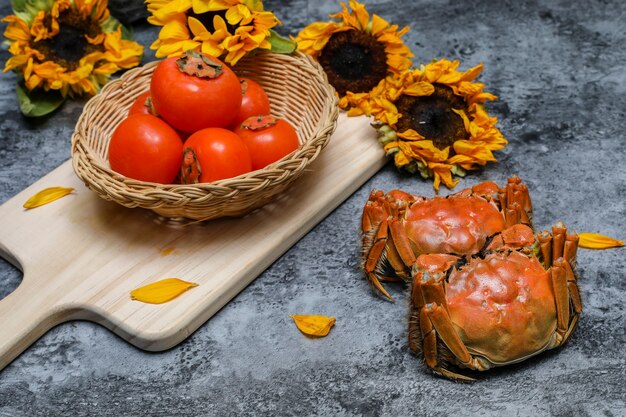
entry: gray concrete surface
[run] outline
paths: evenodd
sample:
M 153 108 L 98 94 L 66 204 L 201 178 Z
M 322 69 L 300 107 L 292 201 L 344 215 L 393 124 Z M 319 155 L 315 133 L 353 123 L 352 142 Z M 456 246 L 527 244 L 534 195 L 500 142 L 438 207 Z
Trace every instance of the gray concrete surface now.
M 393 305 L 373 296 L 358 268 L 359 216 L 371 188 L 399 188 L 432 196 L 431 183 L 398 174 L 390 164 L 369 181 L 185 342 L 164 353 L 147 353 L 134 348 L 105 329 L 87 322 L 74 322 L 55 327 L 0 373 L 0 416 L 86 416 L 271 415 L 376 416 L 380 415 L 581 416 L 626 416 L 626 287 L 624 249 L 601 251 L 580 250 L 579 260 L 584 312 L 569 345 L 517 365 L 485 374 L 481 381 L 467 386 L 432 376 L 407 347 L 405 293 L 400 286 L 391 289 L 398 302 Z M 497 155 L 500 162 L 467 177 L 458 188 L 486 180 L 503 181 L 512 174 L 520 174 L 532 191 L 537 227 L 545 228 L 561 219 L 578 231 L 595 231 L 626 239 L 626 163 L 626 103 L 626 3 L 620 0 L 560 1 L 482 1 L 476 2 L 367 0 L 369 9 L 400 25 L 412 25 L 407 40 L 419 63 L 442 57 L 461 60 L 463 69 L 484 61 L 482 80 L 501 100 L 488 106 L 511 145 Z M 70 136 L 83 104 L 79 102 L 68 103 L 53 116 L 34 122 L 20 116 L 13 92 L 14 74 L 0 75 L 0 202 L 4 202 L 69 158 Z M 304 25 L 339 9 L 336 1 L 265 1 L 285 23 L 282 32 L 295 34 Z M 288 317 L 293 313 L 334 315 L 338 321 L 328 338 L 313 340 L 300 336 Z M 21 273 L 0 260 L 0 299 L 20 283 Z M 139 21 L 134 24 L 138 40 L 149 46 L 157 30 Z M 3 17 L 11 12 L 6 0 L 0 7 Z

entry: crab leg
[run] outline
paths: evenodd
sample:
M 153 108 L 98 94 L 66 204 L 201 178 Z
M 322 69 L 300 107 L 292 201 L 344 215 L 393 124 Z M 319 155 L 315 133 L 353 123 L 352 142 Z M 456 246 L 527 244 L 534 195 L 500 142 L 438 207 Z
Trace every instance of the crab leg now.
M 410 245 L 408 237 L 405 229 L 402 224 L 402 222 L 396 219 L 392 219 L 389 224 L 390 232 L 396 249 L 400 257 L 405 265 L 409 267 L 415 263 L 416 259 L 415 255 Z
M 388 219 L 383 219 L 379 226 L 369 250 L 365 258 L 364 267 L 366 274 L 373 286 L 385 296 L 391 300 L 393 299 L 381 284 L 375 270 L 386 246 L 388 229 Z
M 514 202 L 505 209 L 505 228 L 509 228 L 516 224 L 520 223 L 521 217 L 521 206 L 516 202 Z
M 568 340 L 578 320 L 579 316 L 582 311 L 582 304 L 578 287 L 576 284 L 576 277 L 574 272 L 569 262 L 565 262 L 564 266 L 566 275 L 568 290 L 570 298 L 571 306 L 573 311 L 570 323 L 567 331 L 564 337 L 563 342 L 564 343 Z
M 576 314 L 580 314 L 582 311 L 582 304 L 578 287 L 576 284 L 577 280 L 573 269 L 567 261 L 564 265 L 566 276 L 568 288 L 573 309 Z
M 539 241 L 540 247 L 541 252 L 543 260 L 544 268 L 548 269 L 552 264 L 552 236 L 549 232 L 544 230 L 537 236 Z
M 462 340 L 461 340 L 453 326 L 449 315 L 445 308 L 435 303 L 428 303 L 423 308 L 430 322 L 434 328 L 437 334 L 450 351 L 457 359 L 460 363 L 469 368 L 478 370 L 477 365 Z M 448 377 L 455 379 L 460 379 L 472 381 L 475 379 L 449 371 L 439 366 L 435 365 L 432 369 Z
M 518 176 L 508 178 L 506 186 L 500 189 L 498 193 L 498 197 L 501 209 L 504 215 L 507 227 L 520 223 L 528 225 L 532 227 L 532 205 L 527 186 L 522 181 Z
M 462 364 L 469 364 L 473 359 L 453 327 L 446 307 L 441 307 L 446 305 L 443 284 L 445 276 L 442 272 L 431 272 L 415 266 L 412 271 L 414 284 L 411 293 L 411 319 L 409 323 L 409 345 L 414 352 L 421 352 L 427 366 L 436 372 L 452 379 L 472 381 L 474 379 L 450 371 L 441 366 L 439 362 L 438 341 L 442 340 Z
M 518 183 L 517 190 L 521 193 L 522 197 L 522 201 L 521 202 L 523 211 L 527 213 L 530 218 L 533 209 L 532 208 L 532 203 L 528 189 L 528 188 L 523 182 L 519 184 Z
M 499 205 L 500 209 L 507 207 L 507 197 L 506 188 L 501 188 L 498 193 L 498 197 Z
M 560 257 L 555 260 L 551 268 L 551 276 L 556 305 L 557 319 L 557 334 L 561 336 L 559 344 L 563 342 L 570 323 L 570 306 L 569 300 L 570 300 L 565 266 L 566 262 L 563 258 Z
M 567 229 L 562 222 L 558 222 L 557 224 L 552 227 L 553 241 L 553 248 L 552 259 L 555 260 L 563 256 L 564 245 L 566 236 Z
M 528 225 L 532 225 L 532 204 L 530 199 L 530 195 L 527 188 L 525 184 L 521 183 L 522 184 L 518 184 L 516 192 L 519 194 L 519 203 L 521 207 L 520 214 L 520 222 Z
M 574 266 L 576 262 L 576 256 L 579 238 L 577 234 L 572 233 L 570 234 L 566 234 L 566 239 L 564 245 L 564 252 L 563 256 L 565 260 L 564 266 L 572 311 L 572 319 L 567 332 L 564 337 L 564 342 L 568 340 L 578 320 L 579 316 L 582 311 L 582 304 L 579 289 L 576 283 L 577 279 L 574 270 Z
M 424 305 L 420 310 L 420 329 L 422 337 L 422 351 L 426 365 L 432 369 L 437 368 L 438 361 L 437 360 L 437 334 L 430 319 L 427 314 L 426 308 Z
M 506 190 L 505 188 L 506 196 L 506 207 L 510 206 L 513 202 L 513 198 L 515 187 L 515 185 L 522 181 L 519 177 L 515 176 L 516 177 L 511 177 L 507 179 Z
M 423 280 L 424 271 L 420 270 L 414 272 L 414 284 L 411 292 L 412 312 L 409 324 L 409 344 L 411 349 L 416 352 L 421 351 L 427 366 L 433 370 L 437 365 L 437 334 L 426 312 L 424 305 L 424 298 L 422 293 L 421 284 Z
M 377 227 L 388 215 L 381 204 L 378 202 L 383 198 L 383 193 L 377 190 L 373 190 L 366 204 L 363 212 L 361 229 L 363 233 L 366 233 Z
M 464 365 L 469 365 L 472 359 L 471 355 L 458 335 L 453 326 L 448 313 L 444 307 L 436 303 L 429 303 L 424 306 L 426 313 L 437 332 L 441 336 L 442 340 L 450 350 L 455 357 Z
M 388 280 L 393 281 L 408 280 L 410 277 L 409 270 L 398 252 L 393 239 L 388 239 L 386 249 L 386 256 L 389 263 L 397 275 L 398 276 Z
M 575 265 L 579 238 L 575 232 L 570 234 L 566 234 L 566 238 L 564 246 L 564 252 L 563 256 L 567 262 L 571 265 Z

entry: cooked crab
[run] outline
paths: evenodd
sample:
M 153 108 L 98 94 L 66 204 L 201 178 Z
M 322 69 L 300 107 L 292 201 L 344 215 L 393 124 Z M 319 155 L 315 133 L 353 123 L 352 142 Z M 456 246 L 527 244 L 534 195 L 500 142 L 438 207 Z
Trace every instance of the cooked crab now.
M 472 380 L 469 376 L 460 373 L 462 368 L 480 371 L 521 361 L 546 350 L 563 345 L 571 335 L 582 309 L 575 270 L 578 237 L 574 234 L 567 234 L 567 230 L 561 223 L 548 232 L 542 232 L 535 238 L 531 229 L 524 225 L 516 225 L 498 234 L 483 249 L 469 256 L 442 254 L 419 255 L 412 267 L 412 287 L 410 300 L 409 343 L 411 349 L 422 354 L 426 364 L 437 373 L 453 379 Z
M 518 177 L 511 177 L 503 188 L 492 182 L 485 182 L 447 197 L 426 198 L 395 190 L 385 194 L 381 191 L 373 191 L 365 205 L 362 220 L 362 264 L 368 279 L 377 291 L 388 298 L 393 299 L 382 285 L 381 281 L 411 280 L 411 268 L 420 254 L 449 254 L 463 256 L 470 256 L 479 252 L 494 235 L 515 224 L 532 225 L 532 206 L 527 187 Z

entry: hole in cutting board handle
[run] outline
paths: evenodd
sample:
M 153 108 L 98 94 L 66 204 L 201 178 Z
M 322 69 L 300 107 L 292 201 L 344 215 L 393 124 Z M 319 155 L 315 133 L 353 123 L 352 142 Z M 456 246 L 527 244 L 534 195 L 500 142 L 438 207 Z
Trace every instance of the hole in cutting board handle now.
M 5 253 L 0 258 L 0 301 L 2 300 L 17 289 L 23 280 L 23 273 L 18 262 L 14 259 L 10 259 Z

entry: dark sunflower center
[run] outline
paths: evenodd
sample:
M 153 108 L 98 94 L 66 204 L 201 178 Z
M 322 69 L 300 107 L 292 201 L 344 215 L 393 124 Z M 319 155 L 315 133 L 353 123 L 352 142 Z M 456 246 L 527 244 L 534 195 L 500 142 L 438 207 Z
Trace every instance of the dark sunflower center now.
M 32 46 L 45 56 L 45 60 L 49 60 L 53 61 L 69 70 L 74 70 L 78 67 L 80 59 L 84 56 L 90 53 L 98 50 L 102 50 L 102 46 L 90 44 L 84 36 L 88 36 L 94 38 L 102 32 L 100 27 L 97 22 L 85 18 L 77 11 L 73 9 L 69 9 L 59 15 L 59 33 L 52 38 L 39 41 L 34 43 Z M 45 23 L 50 29 L 50 20 L 46 19 Z
M 226 10 L 218 11 L 213 11 L 197 14 L 192 11 L 194 10 L 189 10 L 187 14 L 188 17 L 192 17 L 200 21 L 207 30 L 212 33 L 215 32 L 214 19 L 215 16 L 219 16 L 225 20 L 227 29 L 229 33 L 234 33 L 237 26 L 230 25 L 226 19 Z
M 435 92 L 429 96 L 416 97 L 403 95 L 396 101 L 395 105 L 402 116 L 397 122 L 397 131 L 402 132 L 412 128 L 428 140 L 432 140 L 434 145 L 440 150 L 450 146 L 450 154 L 454 154 L 452 146 L 455 141 L 468 138 L 463 119 L 453 109 L 466 111 L 467 107 L 465 101 L 446 86 L 435 84 Z
M 355 93 L 368 92 L 378 84 L 387 74 L 387 59 L 384 45 L 372 36 L 364 32 L 356 30 L 334 33 L 321 52 L 318 61 L 325 71 L 331 84 L 342 96 L 348 91 Z

